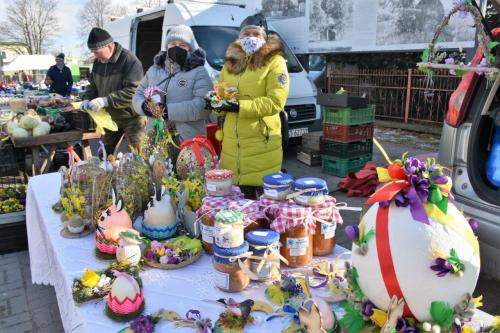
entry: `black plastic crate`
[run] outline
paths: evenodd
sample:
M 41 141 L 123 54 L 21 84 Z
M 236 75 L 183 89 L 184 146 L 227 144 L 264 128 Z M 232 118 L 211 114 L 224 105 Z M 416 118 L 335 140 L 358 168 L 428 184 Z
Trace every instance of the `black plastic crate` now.
M 346 159 L 363 156 L 369 154 L 373 153 L 373 144 L 372 140 L 368 140 L 364 141 L 348 143 L 342 143 L 331 140 L 323 139 L 322 137 L 321 144 L 321 153 L 323 154 Z
M 78 111 L 71 112 L 66 112 L 60 113 L 65 117 L 66 121 L 70 123 L 72 129 L 80 131 L 93 131 L 96 129 L 96 125 L 90 116 L 86 112 Z
M 0 254 L 4 254 L 14 252 L 26 250 L 28 247 L 27 233 L 26 229 L 26 225 L 24 217 L 22 217 L 22 221 L 18 222 L 8 223 L 2 223 L 0 218 Z

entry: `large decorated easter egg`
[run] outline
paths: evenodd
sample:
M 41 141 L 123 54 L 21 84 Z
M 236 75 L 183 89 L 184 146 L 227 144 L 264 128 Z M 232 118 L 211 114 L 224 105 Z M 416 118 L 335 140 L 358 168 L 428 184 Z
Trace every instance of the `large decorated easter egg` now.
M 114 313 L 121 314 L 128 314 L 137 311 L 141 306 L 143 302 L 143 294 L 141 289 L 135 278 L 126 273 L 117 273 L 119 274 L 113 282 L 111 288 L 108 298 L 108 306 Z
M 169 225 L 176 223 L 176 218 L 175 209 L 172 202 L 171 198 L 168 194 L 164 194 L 158 201 L 154 196 L 144 213 L 144 223 L 148 225 L 153 226 L 159 227 Z
M 181 150 L 177 158 L 176 165 L 177 176 L 182 179 L 187 179 L 190 172 L 194 172 L 198 175 L 204 175 L 206 171 L 216 167 L 217 159 L 216 153 L 210 141 L 203 136 L 199 135 L 194 138 L 181 142 Z
M 466 294 L 474 292 L 480 269 L 479 244 L 468 222 L 457 208 L 452 203 L 448 204 L 447 212 L 438 218 L 428 213 L 428 223 L 415 220 L 409 207 L 398 207 L 393 203 L 384 208 L 375 202 L 360 221 L 358 238 L 367 241 L 352 245 L 352 263 L 358 274 L 358 283 L 364 295 L 381 310 L 387 310 L 392 296 L 403 297 L 406 303 L 404 314 L 415 318 L 421 322 L 431 320 L 430 312 L 431 302 L 438 301 L 448 303 L 452 308 L 463 300 Z

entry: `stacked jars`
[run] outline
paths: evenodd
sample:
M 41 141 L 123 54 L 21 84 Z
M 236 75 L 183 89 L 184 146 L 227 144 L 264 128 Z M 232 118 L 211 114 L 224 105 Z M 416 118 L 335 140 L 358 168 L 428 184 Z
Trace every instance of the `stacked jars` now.
M 275 173 L 267 175 L 263 178 L 263 184 L 264 196 L 272 200 L 286 200 L 288 195 L 291 193 L 291 187 L 293 183 L 293 179 L 290 175 L 283 173 Z
M 219 209 L 217 207 L 213 207 L 212 202 L 219 202 L 218 197 L 227 197 L 232 195 L 232 179 L 233 173 L 231 170 L 221 169 L 214 169 L 206 172 L 205 177 L 206 184 L 205 184 L 207 196 L 203 199 L 202 206 L 198 214 L 201 221 L 200 228 L 202 239 L 202 248 L 208 253 L 212 255 L 213 251 L 214 235 L 215 217 Z
M 294 199 L 297 204 L 307 207 L 310 207 L 314 217 L 314 212 L 329 209 L 332 203 L 329 202 L 328 189 L 326 181 L 324 179 L 308 177 L 295 180 L 293 188 L 297 195 Z M 315 232 L 312 238 L 312 252 L 314 256 L 322 256 L 332 253 L 336 242 L 335 237 L 336 224 L 332 221 L 320 221 L 316 220 Z
M 226 292 L 238 292 L 246 288 L 249 283 L 249 261 L 245 259 L 250 255 L 248 242 L 244 241 L 244 214 L 238 211 L 232 210 L 221 210 L 215 215 L 214 238 L 215 243 L 213 246 L 214 254 L 213 261 L 213 265 L 216 270 L 216 283 L 217 287 Z

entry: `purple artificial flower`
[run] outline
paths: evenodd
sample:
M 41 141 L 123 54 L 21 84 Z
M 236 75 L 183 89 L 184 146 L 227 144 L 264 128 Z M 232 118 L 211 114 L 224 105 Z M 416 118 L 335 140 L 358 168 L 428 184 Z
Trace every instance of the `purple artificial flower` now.
M 345 232 L 350 240 L 354 242 L 358 241 L 360 236 L 359 233 L 359 227 L 356 225 L 352 226 L 350 225 L 345 227 Z
M 395 203 L 397 207 L 406 207 L 410 204 L 410 200 L 404 191 L 400 191 L 394 198 L 395 199 Z
M 374 304 L 369 301 L 368 301 L 364 303 L 363 302 L 362 309 L 362 314 L 367 317 L 371 317 L 373 315 L 374 311 L 373 312 Z
M 159 242 L 155 240 L 154 239 L 151 243 L 150 249 L 151 248 L 153 250 L 161 250 L 163 247 L 163 245 Z
M 480 62 L 476 67 L 480 68 L 487 67 L 488 63 L 486 57 L 483 57 Z M 479 72 L 476 74 L 480 75 L 484 75 L 484 72 Z
M 455 7 L 458 7 L 459 11 L 459 17 L 463 19 L 465 19 L 468 15 L 466 0 L 454 0 L 453 3 Z
M 414 187 L 417 194 L 422 202 L 427 202 L 427 201 L 429 194 L 429 189 L 431 185 L 430 182 L 426 179 L 422 178 L 419 176 L 410 176 L 409 178 L 410 182 Z
M 412 326 L 403 318 L 399 318 L 397 323 L 396 330 L 397 332 L 406 333 L 419 333 L 419 332 L 418 328 Z
M 177 256 L 172 256 L 168 258 L 167 263 L 168 264 L 177 264 L 181 261 L 179 257 Z
M 476 231 L 478 228 L 478 221 L 476 219 L 472 218 L 471 217 L 468 221 L 469 224 L 473 231 Z
M 441 176 L 434 176 L 432 179 L 432 181 L 436 184 L 447 184 L 448 182 L 448 177 L 444 175 L 439 175 Z
M 145 257 L 146 259 L 150 260 L 154 260 L 155 258 L 155 251 L 152 249 L 150 249 L 150 250 L 146 252 Z
M 437 165 L 431 164 L 429 167 L 429 171 L 432 172 L 439 170 L 439 167 Z
M 444 276 L 452 271 L 452 266 L 448 260 L 442 258 L 438 258 L 435 260 L 436 264 L 430 267 L 432 270 L 438 272 L 436 275 L 439 277 L 444 277 Z
M 154 331 L 154 326 L 153 317 L 150 315 L 140 315 L 133 320 L 130 326 L 134 333 L 153 333 Z
M 451 57 L 446 59 L 445 60 L 445 64 L 455 64 L 455 59 Z M 449 74 L 452 75 L 456 75 L 456 71 L 453 69 L 449 69 Z

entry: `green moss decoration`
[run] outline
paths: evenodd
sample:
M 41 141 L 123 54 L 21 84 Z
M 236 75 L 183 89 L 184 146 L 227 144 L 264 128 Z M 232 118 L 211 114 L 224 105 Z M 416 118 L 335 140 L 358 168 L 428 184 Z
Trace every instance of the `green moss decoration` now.
M 105 311 L 106 315 L 111 319 L 118 322 L 128 322 L 132 320 L 138 316 L 144 311 L 145 307 L 145 301 L 143 301 L 139 309 L 136 311 L 130 314 L 124 315 L 113 313 L 106 303 Z

